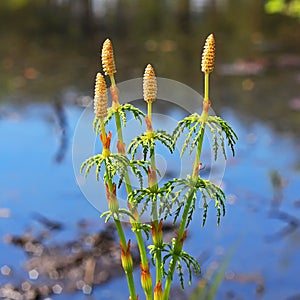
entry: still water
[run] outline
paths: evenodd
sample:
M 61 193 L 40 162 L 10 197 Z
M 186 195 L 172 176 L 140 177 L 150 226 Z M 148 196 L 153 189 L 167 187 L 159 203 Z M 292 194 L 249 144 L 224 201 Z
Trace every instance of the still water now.
M 263 124 L 258 122 L 252 126 L 246 126 L 237 118 L 232 110 L 224 109 L 220 114 L 230 122 L 238 133 L 239 139 L 236 157 L 229 159 L 223 180 L 223 184 L 228 198 L 226 215 L 221 222 L 221 226 L 216 227 L 215 212 L 211 209 L 205 229 L 201 227 L 201 210 L 193 221 L 187 246 L 197 257 L 207 256 L 202 266 L 203 270 L 215 267 L 217 262 L 222 260 L 234 248 L 224 280 L 219 291 L 220 299 L 226 299 L 225 295 L 231 291 L 243 299 L 255 299 L 257 285 L 262 284 L 265 289 L 260 296 L 264 299 L 285 299 L 299 292 L 297 274 L 300 262 L 299 250 L 300 246 L 300 232 L 298 227 L 300 174 L 296 167 L 298 157 L 295 143 L 290 137 L 278 134 Z M 92 229 L 104 227 L 103 222 L 99 220 L 99 212 L 85 199 L 76 183 L 73 171 L 71 152 L 72 136 L 82 111 L 80 107 L 69 105 L 63 107 L 67 140 L 62 144 L 62 129 L 59 124 L 59 118 L 53 106 L 46 104 L 31 104 L 22 109 L 12 107 L 2 108 L 1 135 L 5 140 L 1 148 L 2 163 L 1 170 L 1 237 L 2 235 L 0 265 L 8 265 L 13 270 L 12 275 L 2 277 L 0 282 L 27 280 L 29 275 L 22 267 L 26 259 L 23 251 L 5 243 L 5 237 L 9 234 L 22 234 L 30 228 L 34 234 L 41 226 L 34 217 L 37 213 L 50 219 L 62 221 L 66 228 L 50 237 L 49 242 L 76 238 L 78 220 L 86 219 L 93 224 Z M 107 299 L 120 299 L 111 287 L 117 283 L 113 282 L 95 289 L 95 297 L 107 295 Z M 281 215 L 274 210 L 274 202 L 279 196 L 281 203 L 277 210 L 288 215 L 287 219 L 281 219 Z M 278 173 L 280 187 L 272 186 L 272 172 Z M 52 297 L 54 299 L 69 299 L 68 295 Z M 277 156 L 284 151 L 290 155 Z M 78 292 L 78 299 L 83 296 Z

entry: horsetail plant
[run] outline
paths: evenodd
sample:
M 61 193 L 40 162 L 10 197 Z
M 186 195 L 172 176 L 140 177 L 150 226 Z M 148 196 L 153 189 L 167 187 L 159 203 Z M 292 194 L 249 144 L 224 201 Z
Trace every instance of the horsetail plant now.
M 209 96 L 209 76 L 214 69 L 215 49 L 215 42 L 214 37 L 211 33 L 206 40 L 202 56 L 201 69 L 204 74 L 204 100 L 201 114 L 195 113 L 179 121 L 172 135 L 163 130 L 155 130 L 153 125 L 152 108 L 157 96 L 157 83 L 154 68 L 149 63 L 145 70 L 143 80 L 143 96 L 147 106 L 146 114 L 129 103 L 120 105 L 119 94 L 115 79 L 116 68 L 112 44 L 108 38 L 104 43 L 102 50 L 102 66 L 104 74 L 108 76 L 111 84 L 110 91 L 112 98 L 112 105 L 108 108 L 107 102 L 108 96 L 104 78 L 101 73 L 97 73 L 95 86 L 94 109 L 95 117 L 93 126 L 102 143 L 102 153 L 94 155 L 83 162 L 80 170 L 86 177 L 94 166 L 97 180 L 103 178 L 108 206 L 108 211 L 102 214 L 106 222 L 112 219 L 115 224 L 120 241 L 121 253 L 121 264 L 126 275 L 131 300 L 138 299 L 133 274 L 134 266 L 130 250 L 131 241 L 127 239 L 121 222 L 125 216 L 129 217 L 131 228 L 134 233 L 139 250 L 141 274 L 140 281 L 145 294 L 146 300 L 168 300 L 175 271 L 177 270 L 182 288 L 185 286 L 184 267 L 188 270 L 188 284 L 192 279 L 192 273 L 200 272 L 200 266 L 196 259 L 184 249 L 184 242 L 187 236 L 187 231 L 196 208 L 196 201 L 201 197 L 203 204 L 203 227 L 207 217 L 209 200 L 213 200 L 217 211 L 217 225 L 225 214 L 225 195 L 221 188 L 211 181 L 201 177 L 201 154 L 206 131 L 212 136 L 214 159 L 217 159 L 218 151 L 222 150 L 223 155 L 226 160 L 226 142 L 234 155 L 234 148 L 237 138 L 236 134 L 227 122 L 218 117 L 209 115 L 211 104 Z M 159 182 L 160 171 L 155 159 L 157 142 L 161 143 L 172 154 L 179 138 L 183 133 L 187 133 L 181 151 L 181 157 L 188 148 L 190 155 L 194 155 L 193 169 L 185 178 L 174 178 L 161 185 Z M 132 140 L 127 148 L 123 136 L 123 130 L 126 125 L 129 112 L 141 125 L 145 123 L 146 131 Z M 176 237 L 169 243 L 165 243 L 163 239 L 163 222 L 171 217 L 174 225 L 179 221 L 179 228 L 176 232 Z M 111 132 L 106 133 L 106 125 L 114 118 L 117 137 L 117 153 L 112 153 L 110 147 L 112 136 Z M 120 208 L 118 197 L 118 190 L 124 183 L 127 194 L 127 208 Z M 153 286 L 148 259 L 147 248 L 151 260 L 155 267 L 155 285 Z M 141 217 L 150 207 L 150 224 L 141 222 Z M 140 188 L 134 188 L 130 179 L 130 174 L 138 178 L 140 184 Z M 148 176 L 148 183 L 143 183 L 143 172 Z M 143 154 L 143 159 L 137 159 L 138 150 Z M 171 210 L 176 206 L 175 213 Z M 119 181 L 117 185 L 117 176 Z
M 123 138 L 123 133 L 121 123 L 121 119 L 125 128 L 126 124 L 126 117 L 127 112 L 131 112 L 135 118 L 139 120 L 142 124 L 142 117 L 144 117 L 144 113 L 130 104 L 126 104 L 120 105 L 118 97 L 119 94 L 116 85 L 114 75 L 116 71 L 112 43 L 107 38 L 102 47 L 102 66 L 105 74 L 109 76 L 111 84 L 110 90 L 111 92 L 113 104 L 109 111 L 106 121 L 107 123 L 114 115 L 116 129 L 118 133 L 118 138 L 117 147 L 119 153 L 126 154 L 125 148 L 126 148 Z M 148 236 L 149 226 L 140 222 L 139 214 L 136 208 L 132 208 L 132 204 L 128 201 L 128 207 L 133 213 L 134 217 L 130 219 L 132 230 L 135 234 L 140 254 L 141 261 L 140 265 L 141 271 L 141 283 L 145 293 L 146 299 L 152 299 L 152 278 L 151 278 L 149 265 L 147 257 L 146 249 L 142 234 L 144 230 Z M 127 169 L 125 169 L 124 176 L 126 190 L 128 194 L 132 192 L 132 187 Z M 144 161 L 134 161 L 133 159 L 132 163 L 144 167 Z M 142 186 L 142 178 L 140 175 L 139 178 L 140 183 Z M 94 123 L 99 124 L 99 120 L 96 118 Z

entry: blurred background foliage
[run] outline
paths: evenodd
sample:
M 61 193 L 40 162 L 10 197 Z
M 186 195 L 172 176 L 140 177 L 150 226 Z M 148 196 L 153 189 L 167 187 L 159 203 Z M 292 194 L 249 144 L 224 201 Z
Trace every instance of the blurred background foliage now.
M 119 81 L 141 76 L 145 65 L 150 62 L 154 65 L 158 76 L 171 78 L 189 85 L 199 91 L 203 90 L 199 69 L 201 50 L 206 37 L 211 31 L 215 34 L 217 42 L 217 62 L 212 84 L 215 86 L 212 96 L 216 109 L 221 106 L 231 106 L 245 112 L 248 117 L 253 116 L 270 120 L 277 128 L 299 132 L 299 95 L 298 91 L 300 62 L 299 49 L 300 44 L 299 1 L 270 0 L 265 2 L 257 0 L 210 0 L 163 0 L 113 0 L 1 0 L 0 5 L 0 32 L 1 36 L 0 57 L 0 101 L 12 100 L 23 103 L 27 101 L 49 101 L 69 88 L 73 88 L 80 93 L 91 94 L 95 74 L 100 68 L 100 48 L 103 41 L 108 37 L 112 39 L 115 49 Z
M 266 4 L 265 3 L 265 8 L 267 13 L 280 13 L 285 14 L 289 16 L 295 16 L 300 17 L 300 1 L 298 0 L 294 0 L 286 2 L 285 0 L 268 0 Z

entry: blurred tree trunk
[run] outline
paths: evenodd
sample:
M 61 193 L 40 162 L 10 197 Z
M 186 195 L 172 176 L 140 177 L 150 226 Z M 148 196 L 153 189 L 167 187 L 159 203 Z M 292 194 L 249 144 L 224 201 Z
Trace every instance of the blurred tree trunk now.
M 116 4 L 116 13 L 115 30 L 116 34 L 121 37 L 127 35 L 128 31 L 128 24 L 127 20 L 128 16 L 127 13 L 128 13 L 127 9 L 128 9 L 128 4 L 126 4 L 126 0 L 118 0 Z
M 166 1 L 160 0 L 144 0 L 138 2 L 136 13 L 136 21 L 140 26 L 140 31 L 143 35 L 145 31 L 146 32 L 148 33 L 152 32 L 157 33 L 161 29 L 164 19 L 165 19 L 168 12 L 164 10 L 164 2 Z
M 162 21 L 164 17 L 165 12 L 163 9 L 163 2 L 165 1 L 159 0 L 154 0 L 150 1 L 148 0 L 147 6 L 149 10 L 149 14 L 150 20 L 155 31 L 160 29 L 162 25 Z
M 80 15 L 80 19 L 82 31 L 85 35 L 91 35 L 93 31 L 93 24 L 94 24 L 93 20 L 92 1 L 93 0 L 80 0 L 80 7 L 82 11 L 81 11 Z
M 190 0 L 178 0 L 177 9 L 177 18 L 178 26 L 182 32 L 189 32 L 190 30 Z

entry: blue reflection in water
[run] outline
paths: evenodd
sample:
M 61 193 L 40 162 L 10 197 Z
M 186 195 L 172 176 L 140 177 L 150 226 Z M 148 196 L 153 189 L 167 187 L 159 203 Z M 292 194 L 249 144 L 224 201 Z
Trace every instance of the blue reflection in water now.
M 255 299 L 255 287 L 247 282 L 239 282 L 238 275 L 256 274 L 262 277 L 266 286 L 264 299 L 282 299 L 299 292 L 298 272 L 300 265 L 300 232 L 298 227 L 291 233 L 281 236 L 273 236 L 288 224 L 277 217 L 270 218 L 271 203 L 274 196 L 274 191 L 270 179 L 270 172 L 276 170 L 284 182 L 282 203 L 279 209 L 298 218 L 300 209 L 295 205 L 299 197 L 300 174 L 295 167 L 299 155 L 294 141 L 288 136 L 278 135 L 263 124 L 244 125 L 234 115 L 233 111 L 223 111 L 222 116 L 232 124 L 239 136 L 235 158 L 229 157 L 223 183 L 228 199 L 226 216 L 221 221 L 221 227 L 216 226 L 215 210 L 211 207 L 205 229 L 201 227 L 201 213 L 196 214 L 192 224 L 186 246 L 198 258 L 203 251 L 209 252 L 208 260 L 203 263 L 203 270 L 208 267 L 210 262 L 220 257 L 234 246 L 236 247 L 228 268 L 231 273 L 236 275 L 236 280 L 224 281 L 218 294 L 221 299 L 229 289 L 246 299 Z M 28 274 L 20 266 L 26 261 L 22 251 L 4 243 L 3 237 L 8 234 L 22 234 L 32 223 L 32 213 L 39 213 L 51 219 L 62 221 L 66 226 L 65 230 L 56 234 L 54 239 L 64 241 L 76 236 L 76 223 L 82 219 L 94 220 L 103 226 L 103 222 L 98 220 L 100 214 L 83 196 L 76 183 L 72 165 L 71 148 L 71 137 L 83 109 L 72 106 L 63 107 L 69 136 L 60 150 L 62 134 L 58 118 L 53 107 L 47 104 L 30 105 L 23 109 L 5 108 L 0 119 L 1 152 L 1 170 L 0 209 L 8 211 L 9 215 L 0 217 L 1 254 L 0 259 L 0 267 L 4 265 L 12 266 L 14 273 L 13 277 L 0 276 L 0 282 L 14 281 L 18 282 Z M 123 299 L 126 285 L 124 279 L 116 279 L 101 287 L 95 288 L 95 296 L 105 299 Z M 55 162 L 57 151 L 63 151 L 63 160 L 59 163 Z M 73 295 L 62 295 L 56 299 L 74 299 Z M 82 299 L 82 294 L 77 293 L 75 299 Z M 114 289 L 117 281 L 118 291 Z M 119 287 L 124 286 L 123 292 Z

